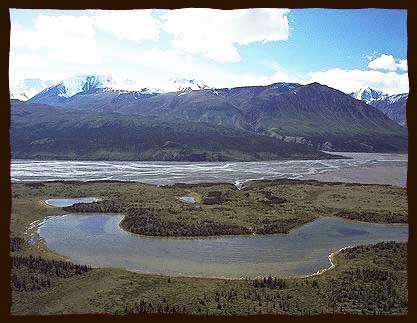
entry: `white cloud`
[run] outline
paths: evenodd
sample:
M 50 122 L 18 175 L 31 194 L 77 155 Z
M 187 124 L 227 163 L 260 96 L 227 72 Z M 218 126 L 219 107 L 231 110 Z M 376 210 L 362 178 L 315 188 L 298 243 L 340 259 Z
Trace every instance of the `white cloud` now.
M 200 54 L 205 57 L 220 62 L 237 62 L 241 60 L 237 47 L 237 45 L 245 45 L 256 42 L 266 43 L 266 42 L 287 40 L 289 35 L 288 16 L 289 9 L 262 9 L 222 10 L 189 8 L 169 11 L 161 16 L 163 30 L 173 35 L 174 38 L 171 43 L 173 47 L 180 49 L 191 54 Z
M 34 24 L 33 28 L 25 28 L 21 25 L 16 23 L 12 23 L 11 28 L 11 56 L 15 55 L 16 51 L 31 51 L 34 53 L 41 53 L 44 59 L 50 62 L 52 61 L 64 64 L 72 63 L 76 64 L 89 65 L 98 64 L 101 58 L 100 52 L 97 47 L 96 34 L 97 30 L 102 30 L 112 33 L 116 38 L 140 42 L 144 40 L 159 40 L 159 20 L 151 16 L 152 10 L 105 11 L 105 10 L 86 11 L 86 15 L 81 16 L 65 15 L 48 15 L 40 14 L 34 20 Z
M 155 41 L 159 39 L 159 34 L 160 30 L 159 25 L 159 20 L 152 16 L 152 10 L 116 10 L 112 11 L 104 10 L 91 11 L 94 15 L 92 19 L 96 27 L 111 33 L 120 39 L 132 40 L 133 41 L 140 42 L 144 40 L 150 40 Z
M 356 69 L 350 70 L 337 68 L 324 71 L 312 72 L 308 74 L 310 78 L 309 82 L 316 82 L 321 83 L 348 93 L 353 92 L 365 87 L 369 87 L 377 89 L 389 94 L 405 93 L 409 91 L 408 77 L 407 73 L 385 72 L 372 70 L 360 70 Z
M 397 65 L 398 68 L 404 71 L 408 71 L 408 66 L 407 59 L 402 59 L 401 61 L 400 59 Z
M 368 60 L 369 61 L 370 61 L 376 58 L 377 53 L 378 52 L 374 51 L 370 54 L 365 56 Z
M 371 59 L 368 65 L 368 67 L 372 69 L 379 70 L 395 71 L 398 69 L 400 69 L 404 71 L 407 71 L 407 60 L 405 59 L 401 60 L 397 60 L 391 55 L 381 54 L 379 57 Z
M 257 75 L 243 72 L 231 72 L 227 71 L 220 66 L 203 62 L 179 50 L 163 50 L 154 48 L 138 53 L 114 52 L 108 60 L 122 60 L 129 68 L 129 70 L 118 71 L 117 77 L 121 78 L 125 77 L 135 80 L 139 87 L 149 87 L 166 89 L 170 87 L 169 79 L 176 78 L 195 79 L 212 87 L 230 87 L 250 85 L 265 85 L 282 81 L 289 81 L 289 77 L 284 71 L 276 71 L 272 74 L 268 75 L 261 74 Z
M 97 61 L 95 30 L 90 18 L 85 16 L 47 16 L 42 14 L 36 17 L 33 29 L 26 29 L 18 24 L 11 24 L 11 52 L 20 49 L 36 51 L 46 50 L 48 59 L 57 60 L 66 63 L 72 62 L 82 64 L 90 64 Z

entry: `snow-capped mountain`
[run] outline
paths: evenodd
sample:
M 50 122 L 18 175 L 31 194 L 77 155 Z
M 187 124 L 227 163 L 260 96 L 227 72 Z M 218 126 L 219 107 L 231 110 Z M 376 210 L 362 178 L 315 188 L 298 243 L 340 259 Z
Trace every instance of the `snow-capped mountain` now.
M 396 102 L 407 100 L 408 98 L 408 93 L 405 93 L 401 94 L 397 94 L 386 97 L 385 100 L 391 104 L 398 103 Z
M 360 91 L 350 93 L 351 96 L 368 104 L 370 104 L 374 101 L 382 99 L 388 96 L 388 95 L 379 90 L 373 89 L 369 87 L 367 87 L 359 90 Z
M 193 91 L 199 90 L 210 89 L 211 88 L 207 85 L 194 79 L 178 78 L 171 78 L 170 80 L 169 78 L 169 83 L 166 88 L 166 92 L 175 92 L 179 91 L 180 93 L 177 95 L 179 96 L 191 93 Z
M 10 80 L 10 99 L 17 99 L 22 101 L 26 101 L 30 99 L 44 89 L 51 86 L 53 82 L 48 80 L 34 79 L 26 79 L 14 81 Z
M 110 76 L 98 75 L 88 75 L 84 76 L 75 76 L 64 80 L 40 92 L 37 96 L 54 95 L 64 98 L 68 98 L 82 92 L 90 92 L 98 89 L 113 88 L 114 84 L 113 80 Z
M 405 126 L 407 125 L 406 116 L 406 106 L 408 98 L 408 93 L 401 94 L 397 94 L 385 97 L 378 100 L 372 102 L 371 105 L 378 109 L 386 115 L 392 120 L 401 125 Z
M 386 94 L 381 91 L 377 90 L 368 87 L 352 93 L 350 95 L 355 98 L 363 101 L 370 105 L 375 107 L 382 112 L 392 120 L 401 125 L 406 126 L 406 105 L 408 97 L 408 93 L 399 94 L 391 95 Z
M 76 96 L 102 93 L 107 92 L 107 97 L 112 96 L 117 96 L 122 94 L 133 93 L 132 98 L 136 98 L 142 96 L 154 95 L 162 93 L 164 91 L 158 89 L 144 88 L 140 88 L 135 81 L 127 79 L 121 80 L 117 80 L 107 75 L 100 75 L 89 75 L 75 76 L 61 81 L 43 90 L 28 101 L 32 103 L 40 103 L 54 105 L 62 105 L 76 100 L 72 99 Z
M 27 80 L 16 82 L 11 82 L 10 89 L 11 99 L 17 99 L 34 103 L 40 103 L 52 105 L 62 105 L 71 101 L 70 99 L 77 95 L 96 94 L 100 92 L 109 92 L 115 95 L 129 94 L 131 99 L 138 99 L 144 96 L 152 96 L 168 92 L 180 92 L 178 95 L 188 94 L 197 90 L 210 89 L 210 87 L 203 83 L 194 79 L 180 78 L 171 78 L 166 83 L 159 87 L 154 88 L 150 87 L 146 87 L 134 80 L 130 79 L 116 79 L 108 75 L 94 74 L 90 75 L 83 75 L 71 77 L 58 82 L 46 81 L 39 81 L 35 84 L 34 80 Z

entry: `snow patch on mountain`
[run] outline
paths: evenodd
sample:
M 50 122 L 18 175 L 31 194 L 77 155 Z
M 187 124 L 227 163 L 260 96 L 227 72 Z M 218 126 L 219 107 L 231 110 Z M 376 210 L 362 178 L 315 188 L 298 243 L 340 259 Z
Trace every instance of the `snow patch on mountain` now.
M 408 93 L 404 93 L 402 94 L 398 94 L 389 96 L 385 99 L 391 104 L 393 104 L 399 101 L 406 99 L 408 99 Z
M 60 105 L 76 95 L 93 94 L 103 92 L 111 92 L 117 95 L 120 94 L 133 93 L 135 98 L 140 98 L 144 96 L 155 95 L 163 93 L 165 92 L 160 89 L 141 87 L 136 81 L 128 79 L 114 79 L 112 76 L 96 74 L 94 75 L 84 75 L 71 77 L 63 80 L 43 90 L 32 98 L 31 102 L 43 103 L 52 105 L 56 104 Z
M 192 91 L 201 90 L 211 89 L 209 86 L 201 82 L 194 79 L 178 78 L 172 78 L 170 79 L 169 79 L 168 83 L 165 89 L 168 92 L 181 92 L 177 95 L 180 96 L 185 95 L 191 93 Z
M 387 97 L 388 95 L 384 93 L 381 91 L 367 87 L 368 88 L 363 88 L 356 92 L 354 92 L 350 93 L 351 96 L 368 104 L 372 103 L 374 101 L 382 99 Z
M 293 83 L 281 82 L 277 82 L 279 83 L 274 83 L 268 86 L 273 89 L 286 90 L 292 90 L 300 86 L 302 86 L 298 83 Z
M 51 86 L 54 82 L 47 80 L 36 79 L 10 80 L 10 91 L 9 91 L 11 99 L 17 99 L 22 101 L 26 101 L 34 96 L 44 89 Z
M 92 90 L 108 88 L 114 88 L 114 84 L 113 80 L 110 76 L 100 75 L 85 75 L 83 76 L 76 76 L 69 78 L 65 79 L 55 86 L 60 91 L 57 91 L 57 95 L 67 98 L 71 97 L 81 92 L 91 92 Z

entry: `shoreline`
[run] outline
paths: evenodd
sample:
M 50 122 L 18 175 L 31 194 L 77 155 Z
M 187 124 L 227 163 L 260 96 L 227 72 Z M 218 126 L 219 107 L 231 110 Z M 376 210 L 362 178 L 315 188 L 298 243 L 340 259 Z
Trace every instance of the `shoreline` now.
M 354 248 L 354 246 L 348 246 L 340 248 L 340 249 L 329 254 L 328 258 L 330 263 L 330 267 L 321 269 L 314 273 L 308 275 L 298 276 L 296 277 L 299 278 L 305 278 L 314 277 L 322 274 L 326 272 L 335 268 L 336 267 L 336 263 L 334 257 L 344 250 Z
M 170 273 L 172 274 L 147 271 L 131 270 L 124 267 L 91 267 L 95 269 L 105 269 L 109 268 L 116 269 L 122 269 L 127 271 L 144 275 L 155 275 L 161 277 L 195 278 L 202 279 L 222 280 L 233 281 L 239 281 L 247 279 L 250 280 L 261 279 L 265 276 L 257 276 L 253 277 L 243 276 L 239 277 L 211 276 L 197 276 L 178 273 Z M 336 265 L 335 257 L 344 250 L 356 247 L 349 245 L 332 252 L 328 256 L 330 266 L 318 270 L 311 274 L 301 275 L 283 276 L 284 279 L 308 278 L 321 275 L 335 268 L 337 264 Z M 126 233 L 136 236 L 141 236 L 142 238 L 161 239 L 161 237 L 136 234 L 125 230 L 120 224 L 125 215 L 121 213 L 105 213 L 111 215 L 120 215 L 122 216 L 117 226 Z M 38 243 L 42 242 L 48 251 L 61 258 L 64 258 L 67 262 L 72 260 L 66 256 L 49 249 L 49 248 L 45 240 L 40 235 L 39 238 L 32 246 L 36 248 Z M 49 216 L 41 220 L 37 220 L 31 223 L 33 229 L 37 229 L 46 222 L 49 218 L 58 217 L 64 217 L 69 214 Z M 219 237 L 227 237 L 231 238 L 241 236 L 239 235 L 230 235 L 224 236 L 197 237 L 185 237 L 185 240 L 190 239 L 212 238 L 215 239 Z M 331 216 L 333 218 L 339 218 L 351 222 L 358 222 L 363 223 L 362 221 L 358 221 Z M 162 239 L 170 239 L 174 238 L 184 239 L 184 237 L 162 237 Z M 78 213 L 81 215 L 95 214 L 97 213 Z M 299 228 L 295 228 L 290 231 L 298 229 Z M 267 234 L 271 236 L 276 234 Z M 322 216 L 320 216 L 315 219 L 316 220 Z M 397 223 L 401 225 L 403 223 Z M 309 222 L 303 225 L 310 223 Z
M 297 230 L 303 226 L 313 222 L 324 217 L 333 217 L 345 221 L 370 224 L 391 225 L 408 225 L 408 222 L 389 223 L 385 222 L 370 222 L 351 219 L 339 216 L 320 214 L 314 214 L 312 219 L 288 230 L 288 232 L 263 234 L 257 233 L 234 234 L 203 236 L 165 236 L 137 234 L 126 230 L 121 224 L 126 215 L 122 213 L 113 213 L 121 216 L 118 227 L 125 232 L 132 235 L 150 239 L 179 239 L 183 240 L 202 239 L 213 239 L 226 238 L 233 239 L 234 237 L 249 236 L 254 236 L 285 235 Z M 68 257 L 62 255 L 50 249 L 42 237 L 38 233 L 38 238 L 31 243 L 29 241 L 33 240 L 33 235 L 39 232 L 39 228 L 50 218 L 64 216 L 70 213 L 58 206 L 54 206 L 47 203 L 48 197 L 40 195 L 38 198 L 44 198 L 37 202 L 42 206 L 49 209 L 56 208 L 60 214 L 47 216 L 31 222 L 21 231 L 26 241 L 30 243 L 30 248 L 34 248 L 42 255 L 51 256 L 47 254 L 50 253 L 69 260 Z M 186 277 L 208 279 L 239 280 L 245 279 L 248 276 L 242 277 L 238 277 L 210 276 L 211 277 L 189 275 L 180 273 L 169 274 L 154 272 L 146 272 L 126 269 L 122 267 L 114 267 L 119 268 L 132 272 L 170 277 Z M 303 275 L 292 275 L 283 278 L 304 278 L 316 276 L 334 268 L 336 264 L 335 260 L 335 256 L 342 251 L 352 247 L 346 246 L 328 255 L 330 266 L 318 270 L 314 273 Z M 96 214 L 101 212 L 84 212 L 86 213 L 71 212 L 76 215 Z M 378 184 L 358 183 L 358 185 L 380 185 Z M 92 197 L 97 201 L 105 199 L 102 195 L 100 198 Z M 72 184 L 77 184 L 77 182 L 84 184 L 84 181 L 72 181 Z M 52 198 L 62 199 L 71 198 L 65 197 L 54 197 Z M 131 183 L 131 181 L 116 181 L 122 183 Z M 329 183 L 326 182 L 315 179 L 315 181 L 323 183 Z M 296 180 L 299 181 L 312 181 L 308 179 Z M 249 183 L 258 181 L 256 180 L 248 180 Z M 110 267 L 93 267 L 96 268 L 112 268 Z M 280 179 L 284 181 L 291 181 L 287 179 Z M 256 276 L 252 279 L 258 278 L 263 276 Z M 154 184 L 148 184 L 146 185 L 159 186 Z M 44 183 L 41 180 L 36 183 Z M 82 194 L 76 198 L 82 198 Z M 24 185 L 24 182 L 17 185 Z M 41 216 L 44 211 L 41 211 Z M 93 202 L 86 202 L 87 204 Z

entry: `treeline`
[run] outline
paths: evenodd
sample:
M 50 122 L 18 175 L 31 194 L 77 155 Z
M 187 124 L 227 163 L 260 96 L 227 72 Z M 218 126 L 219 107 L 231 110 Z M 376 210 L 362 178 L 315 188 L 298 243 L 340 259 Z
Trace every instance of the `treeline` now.
M 252 289 L 242 290 L 233 288 L 222 288 L 218 289 L 214 292 L 208 292 L 194 298 L 192 303 L 186 304 L 179 304 L 174 301 L 170 302 L 165 296 L 159 296 L 158 299 L 148 300 L 143 299 L 133 304 L 126 304 L 123 309 L 118 309 L 113 313 L 118 314 L 147 313 L 190 313 L 204 315 L 216 314 L 217 315 L 240 315 L 245 314 L 249 315 L 258 314 L 276 314 L 295 313 L 312 314 L 312 312 L 304 309 L 298 299 L 286 293 L 281 293 L 278 291 L 269 292 L 266 290 L 258 290 Z
M 24 240 L 20 237 L 11 237 L 9 241 L 10 249 L 11 252 L 16 252 L 21 251 L 22 248 L 24 244 Z
M 406 243 L 399 243 L 392 241 L 387 242 L 382 242 L 374 245 L 370 245 L 358 246 L 354 248 L 350 248 L 343 251 L 344 257 L 350 261 L 363 257 L 363 255 L 367 255 L 367 258 L 380 268 L 388 268 L 396 272 L 403 271 L 407 270 L 408 255 Z
M 268 218 L 264 218 L 251 228 L 232 224 L 218 223 L 207 220 L 203 222 L 192 223 L 180 221 L 167 221 L 161 211 L 152 208 L 140 207 L 131 207 L 128 205 L 121 206 L 113 201 L 100 201 L 91 203 L 79 203 L 63 208 L 66 211 L 72 212 L 109 213 L 123 213 L 125 216 L 121 222 L 121 226 L 126 230 L 133 233 L 138 234 L 154 236 L 163 236 L 180 237 L 228 235 L 237 235 L 258 233 L 259 234 L 287 233 L 291 230 L 315 219 L 313 215 L 306 215 L 303 217 L 284 218 L 272 220 Z M 220 204 L 226 202 L 228 198 L 227 194 L 216 191 L 212 191 L 203 197 L 203 204 Z M 165 210 L 169 215 L 173 210 Z M 277 200 L 282 201 L 278 196 Z
M 266 278 L 265 276 L 263 279 L 255 279 L 253 282 L 253 286 L 256 288 L 265 288 L 265 287 L 273 289 L 284 289 L 287 287 L 287 283 L 285 279 L 274 277 L 273 279 L 271 275 Z
M 49 260 L 39 257 L 35 257 L 31 256 L 12 256 L 12 274 L 11 278 L 12 288 L 17 291 L 34 291 L 49 287 L 50 287 L 57 278 L 66 278 L 85 273 L 91 270 L 91 268 L 85 265 L 78 265 L 67 261 Z
M 12 268 L 17 269 L 23 268 L 30 271 L 35 272 L 40 272 L 47 275 L 52 276 L 64 278 L 70 277 L 74 275 L 79 275 L 92 269 L 85 265 L 74 264 L 68 261 L 52 260 L 48 260 L 44 258 L 40 257 L 34 257 L 31 255 L 27 257 L 25 256 L 14 256 L 12 259 Z
M 363 268 L 345 271 L 338 278 L 330 280 L 331 288 L 328 303 L 330 308 L 337 311 L 350 311 L 359 312 L 365 314 L 380 314 L 406 312 L 408 305 L 408 300 L 406 296 L 399 291 L 398 287 L 401 283 L 399 277 L 392 272 L 375 268 Z
M 226 235 L 250 234 L 251 232 L 249 228 L 236 225 L 217 223 L 208 221 L 197 223 L 193 223 L 175 222 L 167 221 L 155 215 L 155 211 L 144 208 L 130 208 L 124 211 L 126 215 L 120 225 L 126 230 L 137 234 L 157 236 L 203 236 Z
M 82 212 L 89 213 L 87 212 L 102 213 L 117 213 L 122 211 L 121 207 L 117 205 L 114 201 L 106 200 L 104 201 L 98 201 L 90 203 L 76 203 L 71 206 L 64 207 L 62 208 L 66 211 L 73 212 Z
M 345 218 L 352 220 L 362 221 L 366 222 L 395 223 L 408 223 L 408 217 L 406 213 L 400 213 L 387 211 L 378 213 L 374 212 L 365 211 L 359 212 L 349 210 L 351 211 L 338 211 L 334 213 L 334 216 Z
M 122 213 L 126 215 L 121 222 L 121 226 L 128 231 L 137 234 L 156 236 L 186 237 L 197 236 L 232 235 L 248 234 L 252 233 L 249 228 L 241 226 L 228 224 L 218 223 L 208 221 L 196 223 L 174 222 L 165 220 L 156 210 L 150 208 L 124 207 L 118 205 L 112 201 L 102 201 L 90 203 L 78 203 L 63 209 L 72 212 L 92 212 L 115 213 Z
M 121 222 L 121 226 L 126 230 L 133 233 L 138 234 L 154 236 L 163 236 L 180 237 L 230 235 L 237 235 L 259 233 L 259 234 L 288 233 L 290 230 L 314 219 L 313 215 L 297 218 L 285 218 L 274 220 L 265 218 L 252 228 L 232 224 L 218 223 L 207 220 L 203 222 L 192 223 L 180 221 L 167 221 L 163 215 L 159 214 L 160 210 L 142 207 L 132 207 L 119 205 L 113 201 L 99 201 L 91 203 L 79 203 L 63 208 L 65 211 L 74 212 L 107 213 L 123 213 L 125 216 Z M 227 194 L 218 194 L 223 192 L 213 191 L 203 197 L 203 204 L 215 204 L 227 202 Z M 169 215 L 173 210 L 165 210 Z
M 293 229 L 311 221 L 315 218 L 311 213 L 307 215 L 303 215 L 303 217 L 282 218 L 273 220 L 266 218 L 261 220 L 261 224 L 256 227 L 256 233 L 261 234 L 285 233 L 289 233 Z

